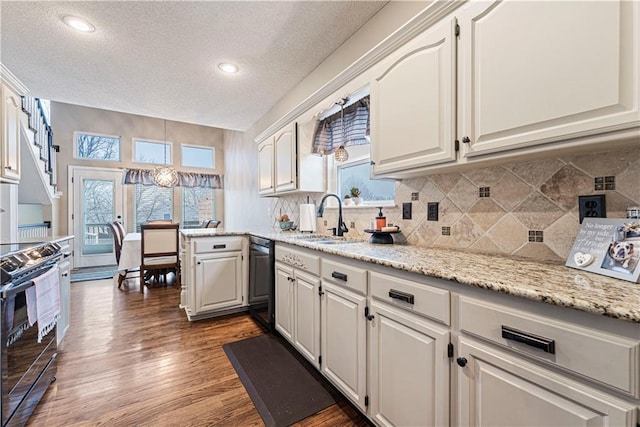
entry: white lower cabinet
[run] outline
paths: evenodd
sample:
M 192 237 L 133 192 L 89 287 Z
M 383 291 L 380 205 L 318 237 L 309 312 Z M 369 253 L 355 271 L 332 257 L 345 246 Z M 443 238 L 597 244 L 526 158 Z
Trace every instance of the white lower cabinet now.
M 182 275 L 181 308 L 185 309 L 187 316 L 190 321 L 203 319 L 244 310 L 247 305 L 248 269 L 248 246 L 246 238 L 234 236 L 222 236 L 218 237 L 204 236 L 192 236 L 183 234 L 181 251 Z
M 238 252 L 231 252 L 227 253 L 202 255 L 195 257 L 196 262 L 196 307 L 196 312 L 210 311 L 222 309 L 241 305 L 243 301 L 242 288 L 242 254 Z
M 293 343 L 293 297 L 294 291 L 293 280 L 293 269 L 276 263 L 275 270 L 275 328 L 280 334 L 290 342 Z
M 457 363 L 458 367 L 458 417 L 459 425 L 492 426 L 561 426 L 565 427 L 592 426 L 613 426 L 636 427 L 636 407 L 633 403 L 617 398 L 575 381 L 532 363 L 520 356 L 487 347 L 471 339 L 462 337 L 459 342 Z
M 367 391 L 366 382 L 366 319 L 364 315 L 366 304 L 366 295 L 361 295 L 346 288 L 323 281 L 322 285 L 323 293 L 321 307 L 321 339 L 322 357 L 321 372 L 348 398 L 364 412 L 366 412 L 366 404 L 365 399 Z
M 275 329 L 287 340 L 317 369 L 320 367 L 320 289 L 319 266 L 320 261 L 318 256 L 309 251 L 298 250 L 276 246 L 275 281 Z M 295 269 L 292 265 L 296 265 Z
M 293 342 L 295 347 L 317 368 L 319 367 L 320 343 L 320 297 L 319 293 L 320 285 L 320 279 L 311 275 L 296 271 L 295 276 L 293 302 L 294 300 L 294 314 L 293 319 L 295 333 Z
M 386 426 L 443 426 L 449 424 L 449 382 L 450 360 L 447 355 L 447 349 L 450 339 L 450 334 L 448 328 L 431 324 L 418 316 L 389 305 L 372 301 L 370 305 L 370 314 L 374 316 L 369 324 L 369 370 L 370 410 L 369 415 L 376 424 Z

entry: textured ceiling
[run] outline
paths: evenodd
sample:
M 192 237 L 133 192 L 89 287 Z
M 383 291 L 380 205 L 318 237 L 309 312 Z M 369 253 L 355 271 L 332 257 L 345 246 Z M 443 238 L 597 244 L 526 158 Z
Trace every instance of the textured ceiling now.
M 114 1 L 63 2 L 51 1 L 4 1 L 0 1 L 0 59 L 29 89 L 33 96 L 56 101 L 236 130 L 246 130 L 386 4 L 381 1 L 200 1 L 196 2 Z M 94 33 L 80 33 L 69 28 L 61 21 L 67 14 L 85 18 L 97 28 Z M 236 75 L 222 75 L 215 66 L 222 61 L 237 63 L 241 69 Z

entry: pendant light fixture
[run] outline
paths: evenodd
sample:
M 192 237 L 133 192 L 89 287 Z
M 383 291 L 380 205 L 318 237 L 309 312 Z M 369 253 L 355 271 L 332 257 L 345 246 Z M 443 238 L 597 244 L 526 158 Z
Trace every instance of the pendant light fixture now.
M 178 181 L 178 175 L 175 169 L 171 167 L 167 166 L 167 145 L 166 118 L 163 123 L 164 123 L 164 143 L 163 147 L 164 157 L 164 162 L 162 166 L 157 166 L 153 172 L 152 177 L 155 184 L 161 187 L 169 188 L 177 185 Z
M 341 107 L 341 116 L 342 138 L 342 142 L 338 149 L 334 152 L 335 160 L 338 162 L 346 162 L 349 158 L 349 154 L 345 148 L 344 145 L 346 141 L 346 137 L 344 119 L 344 106 L 348 100 L 348 98 L 344 98 L 338 103 Z

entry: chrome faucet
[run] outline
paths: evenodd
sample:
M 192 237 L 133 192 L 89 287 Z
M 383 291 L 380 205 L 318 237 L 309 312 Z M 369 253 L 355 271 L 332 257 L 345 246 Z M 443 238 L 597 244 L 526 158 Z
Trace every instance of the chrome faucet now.
M 332 228 L 333 234 L 335 236 L 343 236 L 343 234 L 349 231 L 344 222 L 342 216 L 342 205 L 340 197 L 332 193 L 327 193 L 321 200 L 320 205 L 317 212 L 317 217 L 322 217 L 324 210 L 324 203 L 327 198 L 331 196 L 335 197 L 338 201 L 338 224 L 336 228 Z

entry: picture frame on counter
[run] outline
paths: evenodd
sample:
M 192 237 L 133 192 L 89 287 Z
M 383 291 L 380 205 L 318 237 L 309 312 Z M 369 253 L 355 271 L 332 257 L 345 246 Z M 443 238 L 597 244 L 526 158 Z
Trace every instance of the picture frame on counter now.
M 576 238 L 565 265 L 569 267 L 604 275 L 637 283 L 640 276 L 640 220 L 636 219 L 610 218 L 584 218 L 583 222 Z

